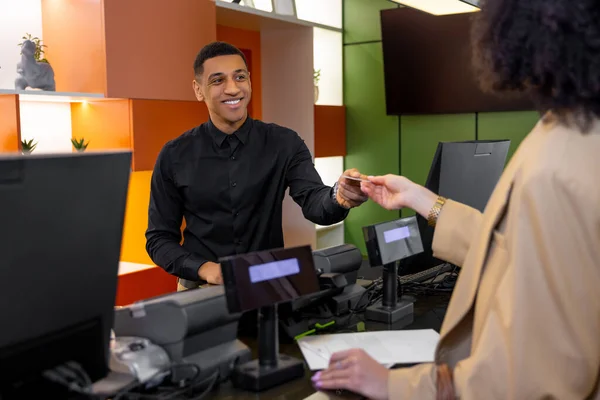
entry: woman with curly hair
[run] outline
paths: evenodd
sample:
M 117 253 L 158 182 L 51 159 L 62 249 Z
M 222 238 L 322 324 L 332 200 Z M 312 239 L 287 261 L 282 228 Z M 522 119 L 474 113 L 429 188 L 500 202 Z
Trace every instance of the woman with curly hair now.
M 381 366 L 362 351 L 354 350 L 333 355 L 328 368 L 312 377 L 317 389 L 346 389 L 373 399 L 600 399 L 600 137 L 600 0 L 484 0 L 472 31 L 475 65 L 483 87 L 498 92 L 525 91 L 534 99 L 542 117 L 521 145 L 502 175 L 483 214 L 469 207 L 438 196 L 403 177 L 391 175 L 370 178 L 361 188 L 369 197 L 386 209 L 412 208 L 436 227 L 433 243 L 434 256 L 462 266 L 442 327 L 434 363 L 390 371 Z

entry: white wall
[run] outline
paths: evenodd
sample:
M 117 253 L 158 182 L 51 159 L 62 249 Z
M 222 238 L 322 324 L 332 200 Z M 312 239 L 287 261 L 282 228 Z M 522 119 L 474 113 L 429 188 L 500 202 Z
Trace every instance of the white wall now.
M 297 132 L 304 140 L 310 151 L 314 153 L 314 96 L 312 75 L 313 63 L 313 28 L 289 24 L 289 29 L 280 24 L 261 28 L 261 44 L 262 76 L 269 78 L 262 81 L 263 121 L 272 122 L 289 128 Z M 299 206 L 287 194 L 283 204 L 283 226 L 284 238 L 286 247 L 306 245 L 316 246 L 316 232 L 315 225 L 305 219 Z
M 314 50 L 314 70 L 321 70 L 320 80 L 318 84 L 319 90 L 319 97 L 316 104 L 321 105 L 328 105 L 339 106 L 343 105 L 343 40 L 341 32 L 318 28 L 314 28 Z
M 34 139 L 38 144 L 33 153 L 43 153 L 72 152 L 72 145 L 70 141 L 72 133 L 71 118 L 71 108 L 70 103 L 60 102 L 48 102 L 20 101 L 20 107 L 21 129 L 21 140 L 27 140 Z
M 337 28 L 342 28 L 342 0 L 295 0 L 296 4 L 297 18 L 320 24 Z
M 0 0 L 0 89 L 14 89 L 14 81 L 16 77 L 16 66 L 20 59 L 20 51 L 18 44 L 23 40 L 21 39 L 27 32 L 42 39 L 42 17 L 41 0 Z
M 315 167 L 320 176 L 324 183 L 329 186 L 333 186 L 338 180 L 344 170 L 344 157 L 340 156 L 335 157 L 323 157 L 315 158 Z
M 329 186 L 333 186 L 338 180 L 344 170 L 344 157 L 340 156 L 334 157 L 325 157 L 315 158 L 315 167 L 324 183 Z M 320 249 L 344 244 L 344 223 L 342 222 L 331 226 L 317 226 L 317 241 L 316 248 Z
M 250 6 L 256 9 L 263 10 L 263 11 L 272 12 L 273 10 L 273 5 L 271 0 L 241 0 L 240 5 L 245 6 Z M 233 0 L 222 0 L 229 3 L 233 3 Z

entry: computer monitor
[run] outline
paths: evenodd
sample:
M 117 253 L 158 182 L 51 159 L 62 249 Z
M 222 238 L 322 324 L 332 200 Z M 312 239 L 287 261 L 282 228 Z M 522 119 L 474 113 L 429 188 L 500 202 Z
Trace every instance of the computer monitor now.
M 42 391 L 46 381 L 40 377 L 42 371 L 70 361 L 78 363 L 94 382 L 106 376 L 112 323 L 131 158 L 130 152 L 49 155 L 4 155 L 0 157 L 0 308 L 0 398 L 33 398 L 31 392 Z
M 437 147 L 425 186 L 433 192 L 445 197 L 473 207 L 483 212 L 492 193 L 504 169 L 511 140 L 479 140 L 477 141 L 453 142 L 440 142 Z M 444 263 L 443 261 L 433 257 L 432 245 L 434 232 L 434 228 L 428 226 L 427 220 L 418 214 L 417 221 L 424 249 L 424 252 L 400 261 L 399 275 L 407 275 L 417 273 Z

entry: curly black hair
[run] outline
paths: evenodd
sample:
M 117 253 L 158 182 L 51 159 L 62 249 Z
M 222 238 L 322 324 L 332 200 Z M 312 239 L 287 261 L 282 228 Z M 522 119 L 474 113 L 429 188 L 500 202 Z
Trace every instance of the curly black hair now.
M 481 11 L 476 14 L 472 29 L 474 63 L 482 89 L 495 92 L 529 92 L 541 113 L 552 110 L 563 123 L 567 123 L 574 114 L 579 127 L 584 131 L 589 128 L 591 120 L 600 116 L 600 0 L 481 0 Z

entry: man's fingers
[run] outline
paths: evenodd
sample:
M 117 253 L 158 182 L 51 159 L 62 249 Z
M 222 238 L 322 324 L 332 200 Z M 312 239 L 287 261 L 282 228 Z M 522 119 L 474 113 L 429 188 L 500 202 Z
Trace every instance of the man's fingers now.
M 358 188 L 358 190 L 354 190 L 350 189 L 345 186 L 342 186 L 340 191 L 339 192 L 340 196 L 346 200 L 351 201 L 364 201 L 366 197 Z
M 346 170 L 343 174 L 343 176 L 347 176 L 367 180 L 367 175 L 359 173 L 361 172 L 356 169 L 356 168 Z

